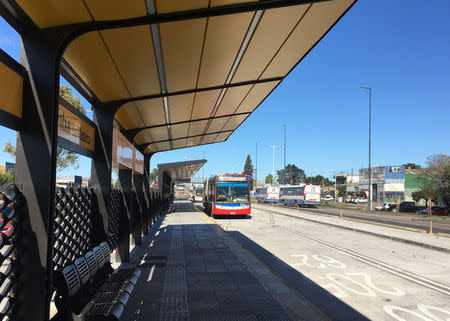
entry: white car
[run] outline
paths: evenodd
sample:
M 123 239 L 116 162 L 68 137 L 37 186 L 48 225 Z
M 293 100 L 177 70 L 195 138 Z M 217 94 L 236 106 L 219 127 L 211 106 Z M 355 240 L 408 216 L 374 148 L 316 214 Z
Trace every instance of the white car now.
M 327 195 L 323 197 L 322 196 L 321 200 L 326 201 L 331 201 L 335 199 L 330 195 Z
M 354 199 L 354 203 L 358 204 L 361 203 L 366 203 L 368 202 L 367 198 L 361 197 L 356 197 L 358 198 Z

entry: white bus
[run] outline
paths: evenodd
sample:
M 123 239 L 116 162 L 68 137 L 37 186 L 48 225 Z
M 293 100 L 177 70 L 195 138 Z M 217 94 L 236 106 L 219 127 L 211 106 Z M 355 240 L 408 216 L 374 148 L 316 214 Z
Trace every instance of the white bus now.
M 192 197 L 193 202 L 201 202 L 203 201 L 204 193 L 204 185 L 202 184 L 197 184 L 193 186 Z
M 285 186 L 281 187 L 280 197 L 280 201 L 285 205 L 289 205 L 289 204 L 297 206 L 298 205 L 302 206 L 304 205 L 308 206 L 312 206 L 320 204 L 320 185 L 311 185 L 301 184 L 294 186 Z
M 280 187 L 272 187 L 268 186 L 270 187 L 257 187 L 255 195 L 257 202 L 280 202 Z

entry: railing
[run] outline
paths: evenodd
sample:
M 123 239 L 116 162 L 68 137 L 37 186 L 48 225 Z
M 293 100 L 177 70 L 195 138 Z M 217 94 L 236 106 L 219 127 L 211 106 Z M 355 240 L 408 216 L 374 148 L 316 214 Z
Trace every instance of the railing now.
M 1 192 L 0 209 L 0 260 L 1 264 L 0 271 L 0 321 L 14 320 L 15 303 L 14 298 L 19 288 L 16 274 L 19 269 L 20 256 L 18 252 L 17 243 L 20 236 L 19 222 L 20 218 L 20 211 L 23 205 L 23 201 L 22 195 L 18 188 L 14 185 L 10 185 Z
M 81 256 L 91 249 L 93 232 L 92 217 L 94 213 L 93 202 L 93 191 L 86 189 L 79 189 L 75 190 L 72 188 L 65 190 L 61 188 L 56 194 L 54 233 L 53 256 L 53 268 L 59 270 L 72 263 L 76 258 Z
M 123 197 L 120 189 L 112 188 L 110 195 L 110 203 L 108 219 L 108 242 L 109 246 L 113 249 L 117 248 L 119 240 L 120 226 L 119 227 L 120 221 L 120 217 L 121 213 L 124 209 L 123 201 Z

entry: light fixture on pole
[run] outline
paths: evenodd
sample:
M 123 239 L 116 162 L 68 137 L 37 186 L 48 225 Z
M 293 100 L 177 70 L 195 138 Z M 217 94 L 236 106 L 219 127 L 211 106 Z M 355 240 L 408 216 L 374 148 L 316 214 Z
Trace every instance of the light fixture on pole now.
M 369 186 L 369 193 L 368 202 L 369 208 L 372 212 L 372 178 L 371 157 L 371 87 L 363 86 L 360 87 L 363 89 L 367 89 L 369 92 L 369 151 L 368 155 L 369 161 L 369 166 L 368 170 L 369 170 L 368 176 Z
M 273 149 L 273 162 L 272 177 L 273 175 L 272 180 L 272 184 L 275 184 L 274 175 L 274 168 L 275 170 L 274 161 L 275 157 L 274 156 L 275 148 L 281 147 L 277 145 L 266 145 L 266 147 L 269 147 Z

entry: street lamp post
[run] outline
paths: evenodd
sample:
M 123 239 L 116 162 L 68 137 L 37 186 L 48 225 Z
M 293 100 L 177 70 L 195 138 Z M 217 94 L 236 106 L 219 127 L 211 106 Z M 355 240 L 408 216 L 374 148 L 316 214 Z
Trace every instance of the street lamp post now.
M 368 177 L 369 183 L 369 192 L 368 203 L 370 211 L 372 211 L 372 177 L 371 158 L 371 87 L 363 86 L 361 86 L 362 89 L 366 89 L 369 90 L 369 150 L 368 154 L 369 160 L 369 174 L 368 172 L 369 179 Z
M 275 148 L 281 147 L 277 145 L 266 145 L 266 147 L 271 147 L 273 150 L 273 166 L 272 175 L 273 175 L 272 179 L 272 183 L 275 184 L 274 177 L 274 158 L 275 160 L 274 156 Z

